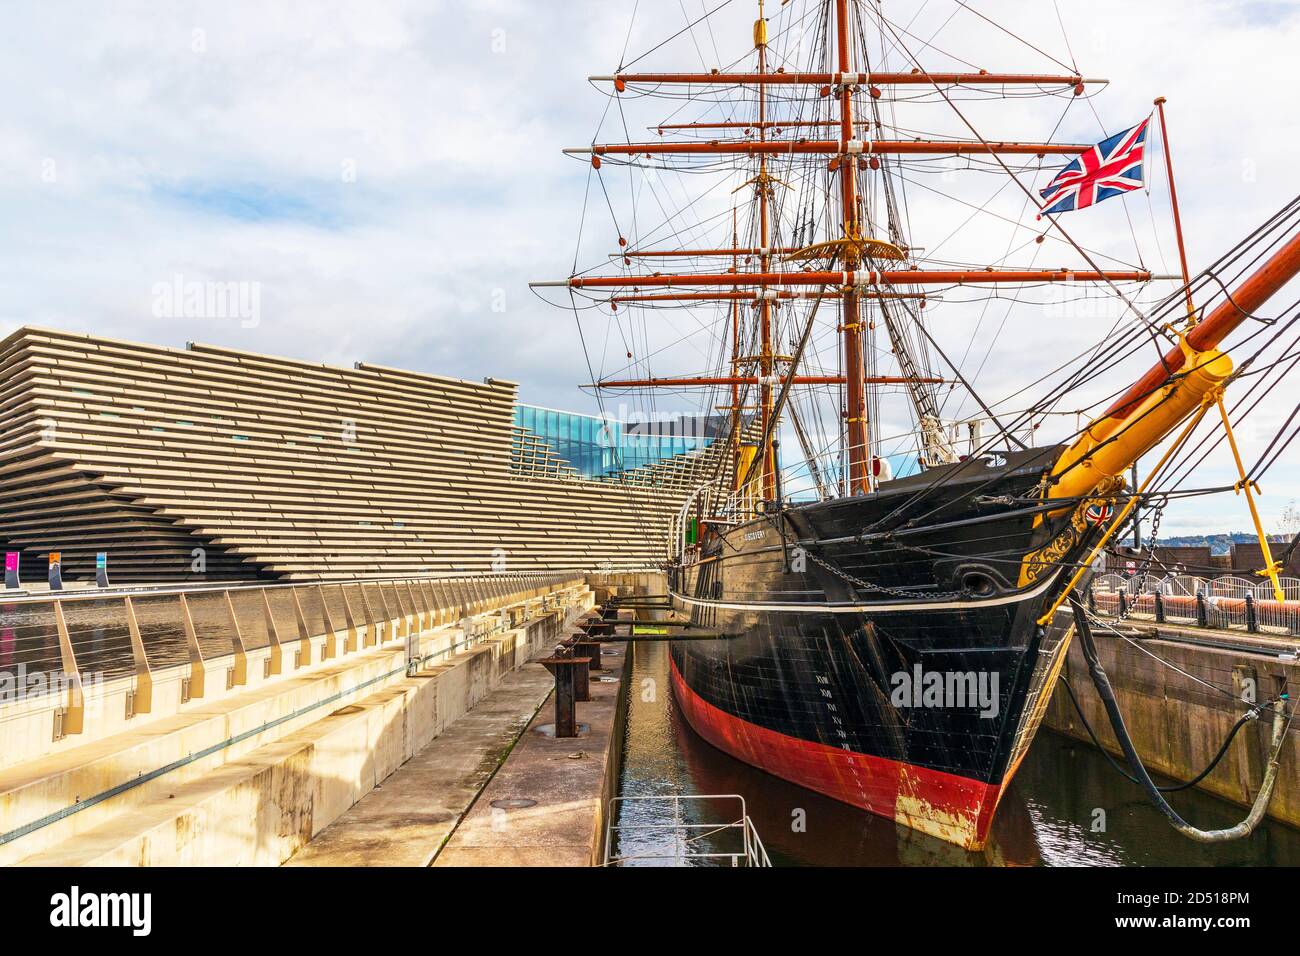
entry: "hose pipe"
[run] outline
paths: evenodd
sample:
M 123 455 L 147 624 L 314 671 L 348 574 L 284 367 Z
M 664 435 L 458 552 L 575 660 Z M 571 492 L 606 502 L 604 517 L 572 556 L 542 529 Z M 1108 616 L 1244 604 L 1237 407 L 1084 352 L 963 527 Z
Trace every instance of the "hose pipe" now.
M 1281 750 L 1290 720 L 1285 711 L 1285 693 L 1272 703 L 1273 719 L 1270 754 L 1259 791 L 1246 817 L 1234 827 L 1217 830 L 1202 830 L 1185 821 L 1166 800 L 1147 772 L 1126 729 L 1114 692 L 1097 654 L 1086 612 L 1076 596 L 1072 594 L 1070 600 L 1080 644 L 1094 684 L 1107 712 L 1114 734 L 1138 781 L 1152 803 L 1183 836 L 1200 843 L 1222 843 L 1250 836 L 1264 817 L 1271 800 L 1278 773 Z

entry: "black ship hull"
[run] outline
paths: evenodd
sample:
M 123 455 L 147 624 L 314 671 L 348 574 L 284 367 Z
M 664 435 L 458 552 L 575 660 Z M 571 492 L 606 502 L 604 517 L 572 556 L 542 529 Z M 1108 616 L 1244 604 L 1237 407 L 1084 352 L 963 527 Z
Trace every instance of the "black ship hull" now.
M 1094 540 L 1097 526 L 1084 520 L 1088 503 L 1069 503 L 1053 514 L 1040 507 L 1037 487 L 1055 449 L 1020 454 L 1000 463 L 967 462 L 885 485 L 872 495 L 799 506 L 706 533 L 701 545 L 670 573 L 674 605 L 727 638 L 672 644 L 672 678 L 680 707 L 693 728 L 715 747 L 777 776 L 972 850 L 982 848 L 999 801 L 1034 737 L 1064 658 L 1070 634 L 1068 612 L 1058 611 L 1046 627 L 1038 623 L 1069 580 L 1071 566 Z M 870 529 L 887 526 L 894 530 L 883 537 Z

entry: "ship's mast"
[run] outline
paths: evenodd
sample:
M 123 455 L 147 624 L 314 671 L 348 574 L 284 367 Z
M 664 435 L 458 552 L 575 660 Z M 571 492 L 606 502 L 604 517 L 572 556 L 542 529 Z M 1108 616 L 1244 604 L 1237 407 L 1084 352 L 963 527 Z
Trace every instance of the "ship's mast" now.
M 741 479 L 741 443 L 740 371 L 739 367 L 740 345 L 740 317 L 741 305 L 739 299 L 733 299 L 731 307 L 732 328 L 731 373 L 734 380 L 731 384 L 731 430 L 730 437 L 733 459 L 732 490 L 738 490 Z M 732 257 L 732 272 L 739 272 L 739 246 L 737 210 L 733 206 Z
M 764 500 L 773 500 L 776 496 L 776 456 L 772 420 L 774 397 L 774 354 L 772 346 L 773 302 L 764 295 L 759 302 L 760 347 L 759 366 L 762 435 L 766 436 L 762 450 L 762 487 Z M 770 211 L 773 185 L 768 173 L 766 153 L 759 153 L 759 173 L 755 182 L 760 224 L 759 239 L 761 272 L 769 272 L 772 264 Z M 763 15 L 763 0 L 759 0 L 759 17 L 754 26 L 754 40 L 758 58 L 758 75 L 766 75 L 767 25 Z M 758 125 L 759 143 L 766 142 L 767 134 L 766 111 L 766 85 L 761 82 L 758 86 Z
M 667 272 L 649 266 L 618 275 L 580 273 L 558 282 L 535 282 L 534 286 L 561 285 L 572 291 L 608 291 L 608 304 L 727 303 L 732 327 L 730 375 L 600 380 L 596 388 L 730 388 L 732 432 L 738 473 L 749 471 L 749 450 L 740 445 L 747 394 L 756 394 L 756 418 L 765 440 L 752 457 L 756 492 L 773 501 L 778 489 L 776 395 L 788 386 L 839 386 L 843 493 L 863 495 L 873 487 L 868 388 L 878 383 L 906 384 L 918 406 L 926 453 L 942 444 L 941 425 L 930 393 L 922 386 L 940 383 L 906 352 L 906 336 L 890 326 L 913 311 L 899 302 L 897 317 L 884 300 L 924 299 L 924 286 L 1141 281 L 1157 278 L 1145 270 L 919 268 L 905 245 L 873 238 L 864 218 L 860 178 L 862 163 L 883 156 L 982 155 L 1075 156 L 1093 147 L 1083 144 L 917 138 L 876 139 L 872 114 L 855 115 L 855 91 L 868 86 L 876 99 L 881 88 L 941 85 L 982 89 L 1020 85 L 1082 94 L 1086 84 L 1105 82 L 1072 74 L 859 72 L 854 68 L 855 6 L 848 0 L 825 0 L 825 40 L 826 72 L 787 72 L 782 64 L 773 69 L 763 0 L 753 30 L 754 72 L 620 73 L 590 79 L 612 83 L 616 96 L 630 88 L 750 89 L 758 110 L 751 119 L 661 123 L 658 142 L 596 143 L 564 152 L 587 156 L 599 176 L 602 157 L 634 165 L 697 158 L 704 163 L 753 162 L 751 237 L 742 248 L 735 209 L 729 249 L 702 242 L 685 248 L 621 249 L 616 255 L 624 265 L 669 260 Z M 839 215 L 841 226 L 823 242 L 773 245 L 782 232 L 772 164 L 793 161 L 805 172 L 821 165 L 820 155 L 840 177 L 839 198 L 829 196 L 829 216 Z M 818 301 L 824 296 L 839 299 L 840 371 L 832 376 L 785 367 L 776 344 L 777 301 Z M 880 300 L 891 338 L 900 354 L 900 377 L 876 376 L 868 369 L 864 312 Z M 829 98 L 830 111 L 818 118 L 774 115 L 772 108 L 792 99 L 792 87 Z M 710 138 L 664 139 L 672 130 L 702 133 Z M 713 138 L 703 131 L 744 130 L 742 137 Z M 741 336 L 741 316 L 753 316 L 753 335 Z M 678 266 L 673 259 L 691 260 L 691 266 Z
M 841 322 L 846 383 L 845 426 L 847 457 L 848 495 L 864 494 L 870 491 L 869 435 L 867 418 L 862 347 L 861 305 L 855 286 L 845 285 L 842 299 Z M 861 234 L 858 205 L 857 184 L 858 155 L 849 151 L 840 158 L 842 218 L 845 242 L 844 268 L 853 272 L 861 264 L 856 241 Z M 840 74 L 852 72 L 848 11 L 848 0 L 836 0 L 836 19 L 838 70 Z M 846 143 L 854 139 L 853 84 L 844 81 L 839 87 L 841 140 Z

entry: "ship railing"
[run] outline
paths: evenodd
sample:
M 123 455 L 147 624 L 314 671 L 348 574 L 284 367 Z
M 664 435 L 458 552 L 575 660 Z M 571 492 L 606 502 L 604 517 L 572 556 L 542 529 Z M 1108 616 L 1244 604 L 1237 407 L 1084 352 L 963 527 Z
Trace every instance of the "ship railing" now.
M 687 497 L 670 523 L 667 541 L 667 557 L 670 564 L 685 564 L 689 549 L 694 545 L 689 539 L 688 533 L 692 516 L 697 515 L 713 516 L 723 514 L 718 505 L 726 502 L 723 493 L 724 483 L 722 479 L 715 478 L 696 487 Z
M 603 866 L 619 865 L 771 867 L 772 863 L 750 816 L 743 796 L 736 794 L 673 794 L 615 797 L 608 802 Z M 716 820 L 698 819 L 715 807 L 722 813 L 729 804 L 737 815 Z

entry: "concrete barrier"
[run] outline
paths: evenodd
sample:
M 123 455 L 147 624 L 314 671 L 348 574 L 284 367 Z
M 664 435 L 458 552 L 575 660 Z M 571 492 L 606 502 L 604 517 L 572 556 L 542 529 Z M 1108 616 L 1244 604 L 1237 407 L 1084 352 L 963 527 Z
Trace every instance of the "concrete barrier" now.
M 0 863 L 96 862 L 189 863 L 279 862 L 480 699 L 507 673 L 555 638 L 591 601 L 591 593 L 579 583 L 553 596 L 530 596 L 516 607 L 518 627 L 489 632 L 499 620 L 465 619 L 458 626 L 436 625 L 433 613 L 414 623 L 415 654 L 398 628 L 387 642 L 327 660 L 306 672 L 261 680 L 262 668 L 250 666 L 250 684 L 184 708 L 163 679 L 156 684 L 155 718 L 0 772 Z M 322 658 L 328 634 L 312 639 Z M 249 816 L 249 801 L 256 803 L 262 816 Z

